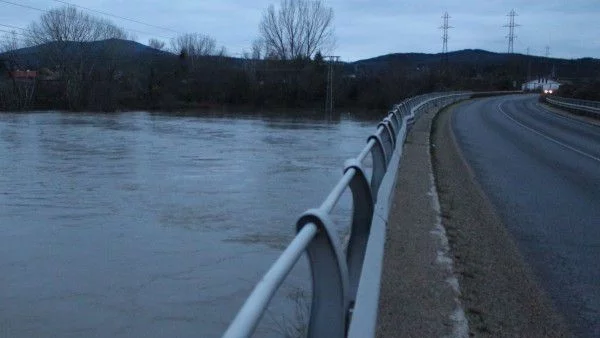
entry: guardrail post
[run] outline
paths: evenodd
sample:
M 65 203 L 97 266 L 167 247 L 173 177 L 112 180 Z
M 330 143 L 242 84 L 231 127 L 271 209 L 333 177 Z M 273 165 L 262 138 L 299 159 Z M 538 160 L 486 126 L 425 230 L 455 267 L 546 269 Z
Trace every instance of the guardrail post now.
M 361 164 L 357 159 L 351 159 L 345 162 L 344 174 L 348 169 L 354 169 L 355 173 L 349 184 L 352 194 L 353 206 L 352 225 L 346 255 L 349 277 L 349 287 L 350 307 L 352 308 L 355 300 L 361 273 L 371 226 L 374 209 L 374 203 L 369 184 Z
M 408 103 L 407 103 L 403 105 L 404 111 L 403 117 L 404 116 L 408 116 L 412 115 L 411 109 L 411 105 Z
M 391 158 L 394 147 L 394 145 L 392 137 L 392 132 L 388 124 L 389 123 L 381 122 L 378 124 L 378 128 L 381 127 L 383 128 L 383 131 L 381 135 L 381 139 L 383 142 L 384 150 L 386 154 L 387 159 Z M 386 169 L 387 167 L 387 161 L 386 163 Z
M 394 124 L 394 122 L 389 116 L 383 119 L 383 123 L 386 124 L 389 130 L 392 142 L 392 148 L 394 148 L 396 143 L 396 138 L 398 130 L 398 129 Z
M 402 125 L 403 121 L 402 116 L 403 118 L 402 113 L 399 106 L 397 106 L 393 113 L 396 120 L 396 125 L 398 126 L 397 130 L 399 131 Z
M 326 212 L 319 209 L 311 209 L 302 214 L 297 222 L 297 231 L 301 230 L 305 225 L 311 223 L 318 227 L 317 233 L 306 249 L 310 265 L 312 280 L 312 302 L 307 337 L 343 337 L 346 333 L 349 313 L 348 280 L 348 270 L 333 223 Z
M 394 111 L 390 112 L 386 118 L 390 123 L 391 126 L 393 130 L 394 142 L 395 144 L 397 141 L 397 135 L 399 130 L 399 126 L 398 121 L 396 117 Z
M 406 120 L 406 125 L 407 131 L 411 130 L 417 117 L 417 112 L 412 110 L 414 109 L 413 108 L 409 108 L 410 112 L 407 119 Z
M 377 200 L 377 193 L 382 180 L 385 174 L 388 162 L 381 138 L 377 134 L 373 134 L 368 138 L 367 142 L 372 139 L 376 142 L 371 150 L 371 153 L 373 166 L 371 178 L 371 192 L 375 203 Z
M 397 120 L 399 126 L 403 125 L 402 124 L 402 121 L 403 115 L 401 107 L 402 107 L 402 104 L 399 104 L 394 111 L 395 116 Z

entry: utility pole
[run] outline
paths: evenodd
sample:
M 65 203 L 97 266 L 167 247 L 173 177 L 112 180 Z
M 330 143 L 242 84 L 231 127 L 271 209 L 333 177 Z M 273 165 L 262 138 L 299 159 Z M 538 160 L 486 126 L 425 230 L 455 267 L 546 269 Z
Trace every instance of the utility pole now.
M 449 15 L 446 11 L 442 17 L 443 21 L 443 25 L 438 28 L 443 30 L 442 41 L 443 39 L 442 58 L 442 62 L 444 66 L 446 66 L 448 61 L 448 29 L 453 28 L 452 26 L 449 26 L 449 20 L 450 16 Z
M 548 45 L 546 45 L 545 50 L 545 56 L 547 60 L 548 66 L 548 70 L 550 78 L 555 79 L 556 77 L 556 71 L 555 66 L 550 59 L 550 46 Z
M 528 69 L 527 78 L 527 82 L 531 81 L 531 64 L 530 51 L 530 47 L 527 47 L 526 51 L 527 51 Z
M 515 16 L 519 16 L 518 15 L 513 8 L 508 14 L 509 19 L 509 23 L 503 26 L 504 27 L 508 27 L 509 29 L 509 33 L 506 37 L 508 38 L 508 54 L 510 54 L 514 53 L 514 39 L 516 38 L 515 31 L 515 27 L 517 27 L 521 25 L 515 23 Z
M 328 64 L 327 85 L 326 100 L 325 107 L 325 111 L 330 114 L 333 112 L 334 104 L 334 69 L 335 63 L 339 62 L 340 56 L 324 56 L 324 59 L 326 59 Z

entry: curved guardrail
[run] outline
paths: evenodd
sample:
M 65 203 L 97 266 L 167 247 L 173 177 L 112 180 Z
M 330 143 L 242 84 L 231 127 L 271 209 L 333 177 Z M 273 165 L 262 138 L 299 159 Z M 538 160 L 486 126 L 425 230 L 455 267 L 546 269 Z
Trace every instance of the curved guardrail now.
M 308 328 L 308 337 L 371 337 L 375 335 L 387 219 L 403 145 L 409 130 L 422 111 L 435 107 L 439 108 L 471 96 L 472 92 L 453 92 L 428 94 L 411 98 L 396 105 L 378 125 L 375 133 L 368 137 L 366 145 L 357 157 L 346 161 L 342 177 L 318 208 L 308 210 L 301 215 L 296 223 L 297 235 L 258 283 L 225 333 L 226 338 L 249 337 L 255 330 L 273 296 L 303 253 L 307 252 L 312 278 L 312 302 Z M 351 189 L 353 208 L 350 234 L 345 251 L 329 215 L 347 187 Z M 369 153 L 372 158 L 372 171 L 369 178 L 362 165 Z
M 591 116 L 600 117 L 600 102 L 598 101 L 581 100 L 579 99 L 566 98 L 555 96 L 545 96 L 545 100 L 549 103 L 556 106 L 564 108 L 571 109 L 586 113 L 586 114 Z

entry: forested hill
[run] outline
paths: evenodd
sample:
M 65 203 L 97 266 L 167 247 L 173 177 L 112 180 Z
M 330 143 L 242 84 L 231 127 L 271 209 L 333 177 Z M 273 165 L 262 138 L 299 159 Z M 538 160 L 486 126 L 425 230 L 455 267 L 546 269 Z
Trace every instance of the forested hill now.
M 486 73 L 501 71 L 504 67 L 506 72 L 521 72 L 514 75 L 522 78 L 528 75 L 532 77 L 539 76 L 550 76 L 553 71 L 558 79 L 571 80 L 596 79 L 600 78 L 600 59 L 588 58 L 572 59 L 549 58 L 538 56 L 516 54 L 496 53 L 478 49 L 466 49 L 447 53 L 448 68 L 458 68 L 466 72 L 465 76 L 474 72 L 483 77 Z M 382 70 L 399 67 L 405 67 L 414 69 L 426 67 L 433 68 L 438 68 L 442 60 L 443 54 L 407 53 L 394 53 L 357 61 L 351 64 L 369 69 Z
M 48 58 L 57 54 L 56 51 L 60 51 L 60 55 L 66 57 L 84 54 L 89 57 L 99 59 L 102 61 L 112 61 L 120 59 L 124 61 L 152 59 L 158 57 L 174 57 L 174 55 L 168 52 L 155 49 L 140 43 L 133 41 L 118 39 L 110 39 L 106 40 L 87 42 L 52 42 L 32 47 L 23 48 L 0 54 L 0 59 L 15 61 L 17 67 L 22 68 L 36 69 L 44 67 L 51 67 L 52 61 Z M 101 59 L 110 56 L 110 59 Z
M 600 76 L 600 60 L 591 58 L 574 59 L 573 60 L 516 54 L 496 53 L 478 49 L 467 49 L 447 53 L 447 61 L 449 65 L 469 69 L 482 75 L 499 67 L 516 66 L 520 69 L 526 67 L 525 72 L 520 76 L 526 76 L 528 71 L 533 76 L 541 75 L 549 76 L 553 69 L 556 77 L 565 79 L 580 78 L 596 78 Z M 142 61 L 159 57 L 174 58 L 180 56 L 166 51 L 158 50 L 134 41 L 114 39 L 100 41 L 86 42 L 54 42 L 38 46 L 19 49 L 8 53 L 0 54 L 0 60 L 15 56 L 19 63 L 19 67 L 35 69 L 42 67 L 46 67 L 44 55 L 48 54 L 48 50 L 59 48 L 68 53 L 80 53 L 84 51 L 93 55 L 100 56 L 111 55 L 111 60 L 117 59 Z M 344 63 L 344 70 L 351 74 L 357 68 L 373 72 L 385 71 L 390 68 L 408 68 L 416 70 L 426 68 L 439 68 L 442 60 L 442 54 L 410 53 L 394 53 L 356 61 Z M 239 64 L 245 60 L 230 56 L 229 60 Z

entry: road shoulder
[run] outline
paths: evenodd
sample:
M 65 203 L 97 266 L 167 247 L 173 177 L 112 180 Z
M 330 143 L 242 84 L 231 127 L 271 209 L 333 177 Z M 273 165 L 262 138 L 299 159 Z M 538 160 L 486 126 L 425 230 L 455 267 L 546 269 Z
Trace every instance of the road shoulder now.
M 468 324 L 459 300 L 459 290 L 458 283 L 453 271 L 445 230 L 441 225 L 441 218 L 437 193 L 435 187 L 429 150 L 431 124 L 436 112 L 430 112 L 424 114 L 419 118 L 408 136 L 404 146 L 387 227 L 384 262 L 379 306 L 378 327 L 377 337 L 468 337 Z

